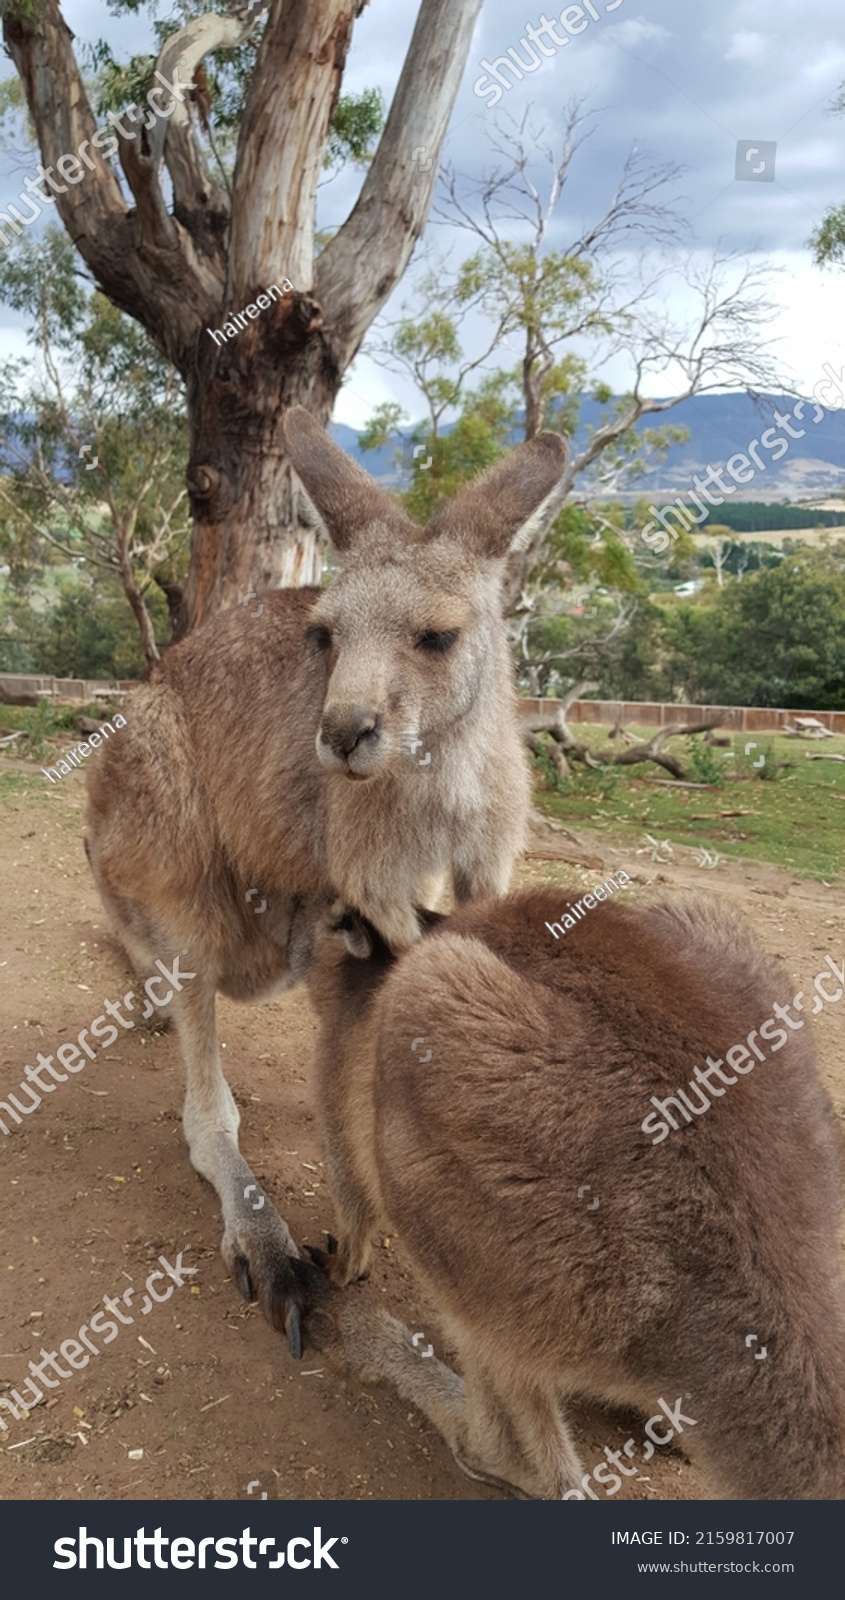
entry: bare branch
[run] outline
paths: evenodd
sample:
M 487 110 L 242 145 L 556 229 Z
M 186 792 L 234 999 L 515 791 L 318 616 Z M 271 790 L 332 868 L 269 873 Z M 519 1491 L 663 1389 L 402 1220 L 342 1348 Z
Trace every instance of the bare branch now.
M 161 188 L 155 160 L 141 149 L 135 140 L 121 138 L 119 142 L 121 162 L 136 204 L 137 217 L 143 238 L 159 251 L 177 251 L 179 247 L 179 228 L 167 209 Z
M 258 25 L 259 15 L 256 11 L 249 17 L 211 12 L 193 19 L 167 39 L 160 52 L 157 63 L 157 75 L 173 87 L 180 81 L 183 89 L 193 81 L 196 70 L 207 54 L 220 49 L 232 49 L 248 38 Z M 159 96 L 160 113 L 150 135 L 150 155 L 156 165 L 167 159 L 167 147 L 174 129 L 191 132 L 190 111 L 182 96 L 173 89 L 162 86 Z
M 379 146 L 357 202 L 348 220 L 320 254 L 315 267 L 315 292 L 319 300 L 332 306 L 335 353 L 343 366 L 356 353 L 373 316 L 384 303 L 404 271 L 416 242 L 422 232 L 436 180 L 440 150 L 463 72 L 481 0 L 422 0 L 415 29 Z M 430 166 L 422 170 L 413 157 L 422 149 Z M 372 282 L 371 294 L 362 297 L 360 282 Z
M 505 164 L 474 185 L 462 185 L 475 206 L 472 210 L 458 192 L 459 181 L 450 165 L 443 174 L 443 191 L 448 204 L 439 203 L 432 213 L 436 222 L 472 232 L 496 253 L 501 249 L 503 222 L 528 223 L 538 248 L 542 243 L 567 182 L 575 156 L 595 131 L 595 120 L 583 112 L 584 97 L 573 97 L 565 107 L 559 155 L 555 156 L 530 121 L 531 107 L 518 121 L 507 113 L 499 113 L 490 142 Z M 626 159 L 620 181 L 606 210 L 586 231 L 565 247 L 570 260 L 596 255 L 618 241 L 629 250 L 629 234 L 645 235 L 654 242 L 677 245 L 679 234 L 689 231 L 663 193 L 681 177 L 681 169 L 674 162 L 656 166 L 634 149 Z M 545 206 L 529 172 L 538 152 L 545 158 L 552 174 Z

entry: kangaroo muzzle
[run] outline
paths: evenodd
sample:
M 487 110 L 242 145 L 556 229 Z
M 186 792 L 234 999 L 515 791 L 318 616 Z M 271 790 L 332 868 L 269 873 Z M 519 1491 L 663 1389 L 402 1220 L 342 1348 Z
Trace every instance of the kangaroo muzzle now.
M 350 776 L 365 777 L 375 771 L 384 761 L 386 752 L 382 735 L 382 716 L 370 707 L 359 703 L 331 706 L 324 712 L 316 742 L 317 755 L 321 763 L 329 769 L 346 771 Z

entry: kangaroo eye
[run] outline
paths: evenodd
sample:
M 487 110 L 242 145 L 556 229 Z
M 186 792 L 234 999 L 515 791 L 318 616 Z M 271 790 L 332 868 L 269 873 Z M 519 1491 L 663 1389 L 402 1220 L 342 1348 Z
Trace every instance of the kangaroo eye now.
M 460 632 L 459 628 L 443 631 L 427 630 L 421 634 L 417 640 L 416 647 L 429 653 L 445 653 L 452 649 L 459 637 Z
M 332 636 L 328 628 L 320 624 L 311 624 L 306 631 L 306 637 L 319 649 L 324 651 L 330 649 L 332 644 Z

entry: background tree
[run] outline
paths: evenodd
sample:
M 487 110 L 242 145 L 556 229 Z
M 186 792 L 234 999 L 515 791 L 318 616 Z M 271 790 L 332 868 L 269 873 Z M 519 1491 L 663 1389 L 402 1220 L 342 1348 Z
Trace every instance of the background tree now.
M 729 527 L 719 524 L 708 524 L 706 537 L 699 539 L 698 543 L 707 563 L 712 566 L 715 573 L 718 588 L 724 587 L 724 574 L 728 557 L 732 551 L 736 549 L 736 542 Z
M 575 159 L 590 127 L 579 101 L 567 107 L 560 146 L 551 149 L 527 112 L 520 121 L 502 117 L 492 143 L 500 164 L 473 191 L 447 168 L 434 217 L 469 232 L 477 247 L 454 271 L 442 262 L 421 277 L 413 310 L 367 341 L 368 352 L 415 383 L 428 415 L 412 432 L 411 482 L 404 498 L 411 514 L 425 520 L 458 485 L 517 441 L 550 426 L 573 440 L 569 460 L 558 488 L 510 556 L 506 597 L 523 686 L 534 695 L 559 685 L 564 671 L 592 673 L 633 618 L 647 554 L 638 533 L 648 517 L 619 498 L 687 432 L 669 424 L 650 428 L 647 421 L 695 394 L 743 380 L 774 387 L 777 375 L 767 353 L 770 309 L 759 293 L 764 275 L 725 258 L 685 273 L 699 291 L 699 312 L 685 329 L 672 326 L 665 312 L 666 276 L 658 251 L 684 231 L 669 198 L 677 170 L 631 154 L 609 199 L 583 231 L 556 249 L 549 243 L 556 211 L 562 204 Z M 624 349 L 634 370 L 631 390 L 618 398 L 590 373 Z M 381 446 L 398 430 L 405 414 L 399 405 L 377 407 L 361 440 L 363 448 Z M 597 587 L 610 590 L 610 603 L 589 604 L 594 626 L 585 630 L 570 619 L 572 591 Z M 682 386 L 674 397 L 659 401 L 644 392 L 656 373 L 681 373 Z M 586 392 L 599 404 L 599 423 L 583 431 L 579 422 Z M 680 558 L 694 554 L 695 543 L 683 535 L 674 550 Z M 465 351 L 466 325 L 473 327 L 475 354 Z M 491 367 L 505 353 L 511 364 Z
M 3 672 L 44 674 L 73 679 L 138 679 L 145 669 L 138 631 L 116 578 L 96 567 L 89 571 L 50 573 L 46 584 L 22 588 L 18 583 L 0 581 L 0 658 Z M 167 608 L 163 595 L 152 595 L 148 603 L 156 630 L 167 631 Z
M 810 243 L 816 264 L 841 266 L 845 265 L 845 203 L 830 207 L 819 227 L 812 232 Z M 839 114 L 845 112 L 845 82 L 841 86 L 829 110 Z
M 164 91 L 158 105 L 172 111 L 147 129 L 116 127 L 120 164 L 129 195 L 110 161 L 91 143 L 97 120 L 58 0 L 4 0 L 3 38 L 20 77 L 45 166 L 86 146 L 94 167 L 55 199 L 62 222 L 105 296 L 141 324 L 184 381 L 189 419 L 188 485 L 194 525 L 191 560 L 179 621 L 183 630 L 256 588 L 318 580 L 321 542 L 312 508 L 293 483 L 280 430 L 283 412 L 297 402 L 326 423 L 345 372 L 372 321 L 401 277 L 427 216 L 441 146 L 482 0 L 424 0 L 383 132 L 352 212 L 315 257 L 315 198 L 354 24 L 365 0 L 270 0 L 265 23 L 253 5 L 199 15 L 190 3 L 159 25 L 159 56 L 133 61 L 134 95 L 146 94 L 156 68 L 168 82 L 190 86 L 184 101 Z M 222 347 L 208 334 L 285 274 L 296 289 Z M 231 184 L 214 151 L 217 116 L 224 134 L 237 121 L 237 151 Z M 414 155 L 421 146 L 428 159 L 423 171 Z
M 798 709 L 831 709 L 841 707 L 845 696 L 845 564 L 833 551 L 804 550 L 770 568 L 765 568 L 723 588 L 712 611 L 701 611 L 695 644 L 700 652 L 695 666 L 692 652 L 686 651 L 687 683 L 696 672 L 701 699 L 714 703 L 786 706 Z M 675 651 L 681 612 L 671 613 L 669 647 Z
M 717 705 L 753 705 L 822 710 L 841 708 L 845 691 L 845 552 L 800 548 L 774 564 L 731 580 L 690 602 L 670 596 L 657 602 L 642 601 L 631 627 L 594 671 L 600 697 L 655 700 Z
M 129 604 L 138 629 L 143 661 L 148 669 L 160 656 L 149 600 L 154 580 L 166 595 L 186 561 L 190 529 L 184 479 L 188 444 L 182 381 L 144 333 L 90 285 L 65 234 L 52 227 L 38 245 L 27 238 L 6 262 L 3 294 L 8 303 L 26 313 L 32 358 L 0 365 L 4 417 L 0 418 L 0 454 L 9 474 L 0 484 L 0 536 L 21 594 L 24 573 L 62 557 L 64 568 L 112 574 Z M 166 607 L 158 605 L 159 625 L 167 617 Z

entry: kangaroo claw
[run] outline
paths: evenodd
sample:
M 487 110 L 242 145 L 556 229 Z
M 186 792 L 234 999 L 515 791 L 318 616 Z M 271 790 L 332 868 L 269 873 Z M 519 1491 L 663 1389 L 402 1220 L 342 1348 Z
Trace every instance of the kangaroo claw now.
M 302 1356 L 302 1333 L 300 1312 L 298 1306 L 292 1305 L 288 1308 L 285 1318 L 285 1326 L 290 1354 L 296 1360 L 300 1360 Z

